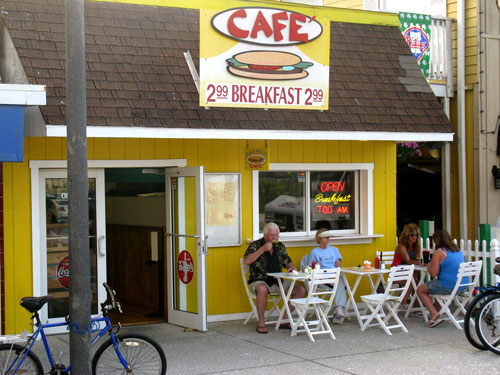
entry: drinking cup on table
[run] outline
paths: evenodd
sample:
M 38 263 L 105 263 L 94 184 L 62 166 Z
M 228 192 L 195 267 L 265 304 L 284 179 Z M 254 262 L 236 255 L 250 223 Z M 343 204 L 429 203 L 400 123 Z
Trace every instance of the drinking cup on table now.
M 318 270 L 320 269 L 320 263 L 316 263 L 315 265 L 315 269 Z
M 424 264 L 428 264 L 429 262 L 429 258 L 430 256 L 429 251 L 425 251 L 424 249 L 423 254 L 423 262 Z

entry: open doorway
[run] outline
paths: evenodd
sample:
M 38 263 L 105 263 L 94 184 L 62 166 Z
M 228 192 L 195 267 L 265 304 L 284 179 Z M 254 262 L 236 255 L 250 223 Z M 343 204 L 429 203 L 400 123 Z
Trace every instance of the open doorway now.
M 434 221 L 435 228 L 442 228 L 442 194 L 441 165 L 440 144 L 428 143 L 413 143 L 398 144 L 397 179 L 397 220 L 398 236 L 405 224 L 412 222 L 418 224 L 420 220 L 425 220 Z
M 124 310 L 124 314 L 115 318 L 123 324 L 138 324 L 165 321 L 167 317 L 165 305 L 166 298 L 164 243 L 164 229 L 166 224 L 165 183 L 164 169 L 130 168 L 107 168 L 105 172 L 106 224 L 107 270 L 108 284 L 115 290 Z

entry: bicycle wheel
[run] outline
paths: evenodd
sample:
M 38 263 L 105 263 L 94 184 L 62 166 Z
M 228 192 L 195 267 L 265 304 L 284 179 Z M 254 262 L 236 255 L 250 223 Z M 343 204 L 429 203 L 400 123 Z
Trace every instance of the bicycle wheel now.
M 29 374 L 43 375 L 43 367 L 40 360 L 31 350 L 24 359 L 21 365 L 15 373 L 14 370 L 18 365 L 18 361 L 21 360 L 24 347 L 17 344 L 0 344 L 0 365 L 1 371 L 5 371 L 9 370 L 8 374 L 24 374 L 31 375 Z
M 147 336 L 139 334 L 125 334 L 116 336 L 119 351 L 125 359 L 130 369 L 125 369 L 119 360 L 111 339 L 108 340 L 99 347 L 93 357 L 92 364 L 92 369 L 93 375 L 130 374 L 140 374 L 163 375 L 166 373 L 167 365 L 165 354 L 159 344 Z
M 488 349 L 481 341 L 477 335 L 476 328 L 476 318 L 478 314 L 480 307 L 482 304 L 490 294 L 480 294 L 470 301 L 467 308 L 464 320 L 464 330 L 466 337 L 470 344 L 478 349 L 482 350 L 486 350 Z
M 500 295 L 489 295 L 479 308 L 478 314 L 476 317 L 476 331 L 478 336 L 481 341 L 488 349 L 497 354 L 500 354 Z

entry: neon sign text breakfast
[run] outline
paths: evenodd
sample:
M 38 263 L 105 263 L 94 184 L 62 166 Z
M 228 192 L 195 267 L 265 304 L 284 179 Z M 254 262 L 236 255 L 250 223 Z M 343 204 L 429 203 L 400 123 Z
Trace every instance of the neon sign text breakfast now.
M 342 205 L 335 207 L 340 203 L 351 203 L 351 194 L 342 194 L 346 186 L 345 180 L 344 182 L 337 181 L 330 181 L 328 182 L 322 182 L 319 186 L 319 192 L 315 195 L 314 200 L 315 206 L 314 211 L 318 214 L 330 214 L 335 213 L 340 214 L 345 213 L 345 214 L 349 213 L 349 205 Z M 335 192 L 331 195 L 324 194 L 330 192 Z

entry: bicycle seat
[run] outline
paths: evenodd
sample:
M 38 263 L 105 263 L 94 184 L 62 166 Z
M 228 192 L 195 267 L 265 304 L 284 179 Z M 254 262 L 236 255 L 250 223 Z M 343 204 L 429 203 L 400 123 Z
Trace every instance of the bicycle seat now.
M 52 300 L 52 296 L 48 295 L 44 296 L 36 297 L 25 297 L 21 299 L 20 304 L 31 313 L 33 313 L 41 309 L 45 303 L 47 303 L 51 298 Z

